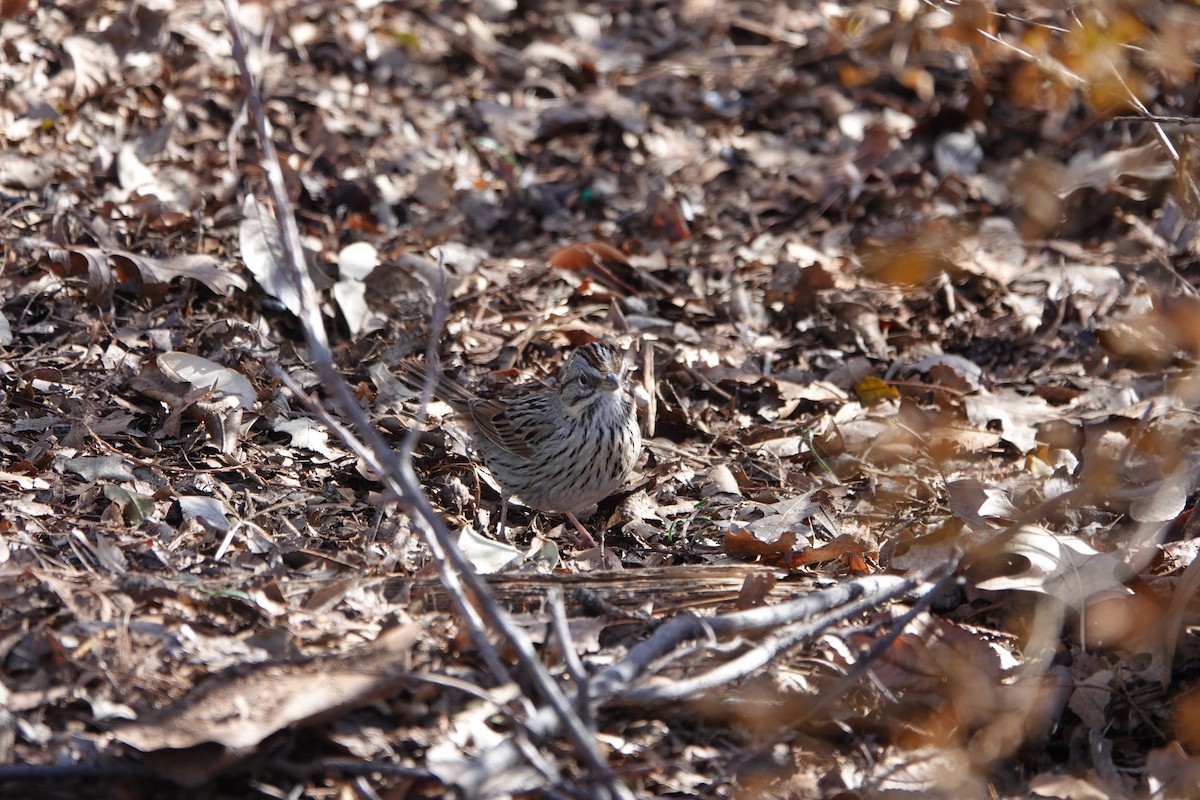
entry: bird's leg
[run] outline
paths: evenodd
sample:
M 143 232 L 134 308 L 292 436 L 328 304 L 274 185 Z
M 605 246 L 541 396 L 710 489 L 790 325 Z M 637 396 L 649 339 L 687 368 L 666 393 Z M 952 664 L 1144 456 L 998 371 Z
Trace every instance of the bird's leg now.
M 567 512 L 566 516 L 574 526 L 580 535 L 582 542 L 588 547 L 592 548 L 597 547 L 596 542 L 587 530 L 581 524 L 572 512 Z
M 505 533 L 508 503 L 508 499 L 507 495 L 501 495 L 501 505 L 498 532 L 498 540 L 507 543 L 506 532 Z

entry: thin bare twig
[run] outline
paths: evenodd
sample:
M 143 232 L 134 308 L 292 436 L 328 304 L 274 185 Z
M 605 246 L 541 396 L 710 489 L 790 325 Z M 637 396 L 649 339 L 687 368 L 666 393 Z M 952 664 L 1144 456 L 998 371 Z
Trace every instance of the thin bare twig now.
M 712 617 L 678 616 L 662 626 L 648 639 L 631 648 L 625 658 L 601 672 L 594 680 L 594 692 L 597 697 L 631 696 L 633 680 L 645 673 L 649 664 L 667 656 L 684 641 L 710 635 L 725 636 L 772 630 L 820 615 L 833 609 L 863 604 L 867 607 L 878 605 L 915 589 L 923 580 L 920 576 L 908 578 L 881 575 L 870 577 L 817 592 L 790 602 Z
M 555 586 L 548 591 L 546 601 L 550 614 L 552 630 L 559 643 L 568 672 L 576 682 L 583 682 L 586 677 L 586 671 L 582 662 L 574 648 L 570 633 L 566 610 L 561 589 Z
M 798 623 L 786 626 L 769 635 L 757 645 L 741 655 L 707 671 L 686 679 L 631 690 L 620 696 L 621 703 L 638 704 L 675 702 L 742 679 L 802 642 L 811 640 L 835 623 L 848 619 L 876 607 L 886 599 L 869 593 L 850 603 Z M 893 629 L 896 635 L 904 628 L 902 624 Z
M 438 249 L 438 256 L 436 285 L 432 287 L 434 298 L 430 322 L 430 333 L 426 346 L 425 361 L 427 369 L 419 400 L 419 406 L 412 426 L 403 439 L 398 456 L 401 460 L 410 461 L 419 437 L 419 432 L 427 417 L 429 403 L 432 401 L 441 371 L 440 354 L 437 344 L 440 332 L 444 327 L 448 310 L 446 287 L 444 250 Z

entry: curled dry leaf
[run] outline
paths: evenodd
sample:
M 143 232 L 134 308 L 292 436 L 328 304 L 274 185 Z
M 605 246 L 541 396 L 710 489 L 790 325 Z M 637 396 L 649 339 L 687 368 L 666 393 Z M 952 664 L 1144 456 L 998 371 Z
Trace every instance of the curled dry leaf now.
M 235 289 L 244 291 L 248 286 L 246 279 L 227 268 L 223 268 L 215 257 L 203 255 L 183 255 L 159 258 L 122 251 L 115 251 L 110 256 L 114 263 L 127 262 L 135 267 L 142 281 L 149 283 L 168 283 L 176 278 L 190 278 L 202 284 L 217 295 L 226 296 Z
M 752 573 L 747 575 L 736 600 L 735 607 L 740 610 L 756 607 L 764 604 L 766 599 L 777 583 L 777 579 L 772 573 Z
M 242 409 L 251 409 L 256 405 L 257 396 L 252 385 L 244 375 L 231 369 L 221 366 L 206 358 L 183 352 L 173 351 L 159 355 L 156 360 L 163 373 L 173 380 L 190 384 L 195 388 L 212 390 L 213 396 L 218 399 L 224 397 L 235 398 Z
M 1172 741 L 1165 746 L 1149 752 L 1146 761 L 1146 771 L 1150 780 L 1150 784 L 1154 789 L 1154 797 L 1166 800 L 1189 800 L 1196 796 L 1196 787 L 1200 785 L 1200 759 L 1185 751 L 1179 741 Z M 1192 710 L 1187 716 L 1187 721 L 1193 726 L 1200 728 L 1200 721 Z
M 25 14 L 31 13 L 35 6 L 36 0 L 0 0 L 0 19 L 12 19 Z
M 886 382 L 874 376 L 867 376 L 860 381 L 855 388 L 856 397 L 863 406 L 872 406 L 888 400 L 900 400 L 900 393 L 895 388 Z
M 223 269 L 217 259 L 203 255 L 184 255 L 168 257 L 156 257 L 119 250 L 107 250 L 100 248 L 77 248 L 69 250 L 51 250 L 47 257 L 51 268 L 60 274 L 75 275 L 86 275 L 88 280 L 88 298 L 99 305 L 109 301 L 118 285 L 138 293 L 147 284 L 166 284 L 177 278 L 190 278 L 202 284 L 217 295 L 226 296 L 234 289 L 246 290 L 248 284 L 243 277 L 228 269 Z
M 727 465 L 722 463 L 714 466 L 707 474 L 701 484 L 701 497 L 708 497 L 712 495 L 721 493 L 740 496 L 742 492 L 733 473 Z
M 1009 538 L 1001 553 L 971 565 L 971 571 L 978 575 L 990 571 L 992 575 L 976 582 L 976 587 L 986 590 L 1024 590 L 1055 596 L 1077 610 L 1092 595 L 1106 590 L 1123 589 L 1123 584 L 1134 576 L 1126 563 L 1111 555 L 1099 552 L 1078 536 L 1054 533 L 1044 528 L 1032 525 L 1023 527 Z
M 471 527 L 465 526 L 459 536 L 458 546 L 471 561 L 477 571 L 481 574 L 494 574 L 513 564 L 521 561 L 523 557 L 520 551 L 506 543 L 482 536 Z
M 961 356 L 950 354 L 938 354 L 921 360 L 907 367 L 906 371 L 929 375 L 936 383 L 965 393 L 979 390 L 984 385 L 984 371 L 975 363 Z
M 1109 668 L 1095 672 L 1082 681 L 1077 681 L 1068 704 L 1069 708 L 1079 717 L 1083 724 L 1096 731 L 1103 731 L 1107 724 L 1106 710 L 1112 695 L 1115 672 Z
M 67 262 L 55 262 L 62 266 L 66 266 L 66 274 L 86 274 L 88 282 L 87 298 L 97 304 L 105 304 L 111 300 L 116 284 L 114 271 L 107 262 L 106 253 L 97 249 L 89 249 L 75 250 L 63 253 L 67 256 Z
M 1058 191 L 1062 198 L 1086 187 L 1100 191 L 1117 191 L 1136 199 L 1143 198 L 1145 193 L 1130 188 L 1122 184 L 1123 179 L 1160 180 L 1170 177 L 1175 169 L 1157 142 L 1150 142 L 1139 147 L 1107 151 L 1097 156 L 1093 150 L 1084 150 L 1073 157 L 1065 171 Z
M 1011 388 L 1002 388 L 992 392 L 982 391 L 978 394 L 963 398 L 969 421 L 983 429 L 995 423 L 999 423 L 1001 438 L 1011 443 L 1022 454 L 1033 451 L 1037 445 L 1037 425 L 1048 419 L 1054 419 L 1060 412 L 1054 410 L 1046 400 L 1040 397 L 1022 394 Z
M 748 530 L 730 531 L 724 534 L 722 543 L 724 552 L 733 558 L 762 559 L 768 563 L 780 563 L 781 559 L 787 560 L 794 552 L 798 535 L 793 531 L 782 532 L 771 541 L 765 541 Z
M 608 244 L 597 241 L 573 244 L 555 251 L 547 259 L 550 264 L 561 269 L 579 270 L 592 266 L 600 265 L 610 262 L 628 267 L 630 262 L 624 253 Z
M 61 463 L 65 470 L 75 473 L 85 480 L 89 481 L 104 480 L 118 482 L 132 481 L 135 477 L 123 458 L 118 455 L 109 455 L 105 456 L 89 456 L 63 459 Z
M 153 498 L 115 485 L 109 485 L 104 487 L 104 496 L 116 505 L 121 511 L 126 521 L 132 526 L 140 526 L 154 510 L 154 503 Z
M 918 748 L 902 747 L 890 747 L 883 753 L 876 770 L 879 774 L 879 778 L 871 783 L 871 789 L 883 796 L 922 797 L 946 797 L 965 796 L 973 791 L 975 787 L 964 777 L 974 772 L 965 749 L 939 745 Z
M 1056 772 L 1043 772 L 1030 779 L 1029 786 L 1031 795 L 1035 797 L 1056 798 L 1074 798 L 1080 800 L 1107 800 L 1127 795 L 1131 787 L 1111 786 L 1106 785 L 1106 778 L 1095 774 L 1084 776 L 1066 775 Z
M 331 459 L 344 454 L 344 451 L 330 445 L 329 436 L 327 429 L 315 421 L 305 418 L 300 418 L 289 420 L 280 418 L 276 420 L 274 427 L 275 431 L 288 434 L 291 438 L 291 444 L 296 447 L 301 447 Z
M 216 446 L 225 454 L 233 453 L 240 437 L 243 410 L 256 408 L 257 399 L 252 385 L 242 374 L 199 356 L 173 351 L 159 356 L 155 361 L 160 376 L 157 380 L 153 371 L 147 369 L 134 381 L 139 391 L 169 404 L 173 410 L 165 426 L 168 431 L 178 431 L 179 415 L 186 412 L 202 420 L 206 430 Z M 193 390 L 180 394 L 179 384 L 189 385 Z
M 902 635 L 887 649 L 874 669 L 876 676 L 890 692 L 906 694 L 907 699 L 923 706 L 955 705 L 960 712 L 954 716 L 962 723 L 971 724 L 971 720 L 981 721 L 996 711 L 1000 703 L 1001 660 L 993 644 L 976 632 L 922 613 L 909 624 Z
M 138 157 L 135 144 L 127 141 L 121 148 L 117 156 L 116 170 L 118 181 L 123 191 L 123 197 L 127 197 L 135 191 L 139 191 L 144 195 L 159 195 L 160 188 L 157 184 L 154 172 Z
M 1003 488 L 985 486 L 979 479 L 965 478 L 947 482 L 946 486 L 950 497 L 950 510 L 953 515 L 976 529 L 985 530 L 995 527 L 993 520 L 1010 520 L 1016 517 L 1018 512 L 1011 502 L 1007 493 Z
M 374 246 L 366 242 L 358 242 L 347 246 L 340 251 L 337 258 L 339 276 L 345 280 L 364 281 L 380 263 L 378 252 Z

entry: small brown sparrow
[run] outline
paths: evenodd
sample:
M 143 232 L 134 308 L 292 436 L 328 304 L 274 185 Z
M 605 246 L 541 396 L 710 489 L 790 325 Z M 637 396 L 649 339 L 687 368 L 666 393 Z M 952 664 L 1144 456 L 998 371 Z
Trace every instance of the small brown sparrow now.
M 527 505 L 539 511 L 564 513 L 589 547 L 596 543 L 574 514 L 602 500 L 624 484 L 638 459 L 641 443 L 635 403 L 622 353 L 612 345 L 600 341 L 581 346 L 566 359 L 554 388 L 536 391 L 514 400 L 482 399 L 446 375 L 440 376 L 434 395 L 452 406 L 467 425 L 489 471 L 502 488 L 499 538 L 503 539 L 509 497 L 516 495 Z M 412 386 L 422 386 L 425 376 L 424 366 L 418 361 L 403 364 L 401 378 Z

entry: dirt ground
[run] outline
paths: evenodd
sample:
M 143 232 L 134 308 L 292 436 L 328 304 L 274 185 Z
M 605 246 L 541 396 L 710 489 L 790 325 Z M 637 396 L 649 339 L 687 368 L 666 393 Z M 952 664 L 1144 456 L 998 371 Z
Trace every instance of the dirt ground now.
M 1180 2 L 831 2 L 246 2 L 239 12 L 337 369 L 389 449 L 411 442 L 420 487 L 491 592 L 461 591 L 442 572 L 414 495 L 397 500 L 366 457 L 324 423 L 351 424 L 314 360 L 280 256 L 262 154 L 219 2 L 2 0 L 0 25 L 0 797 L 252 798 L 618 797 L 1200 797 L 1200 660 L 1196 505 L 1200 338 L 1197 112 L 1200 8 Z M 570 349 L 603 337 L 627 349 L 645 447 L 630 483 L 584 516 L 605 548 L 582 549 L 561 516 L 511 507 L 507 543 L 494 539 L 501 497 L 447 405 L 421 406 L 396 369 L 433 343 L 445 369 L 486 397 L 511 397 L 549 385 Z M 541 674 L 575 711 L 555 710 Z M 520 642 L 489 621 L 503 609 Z

